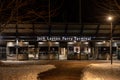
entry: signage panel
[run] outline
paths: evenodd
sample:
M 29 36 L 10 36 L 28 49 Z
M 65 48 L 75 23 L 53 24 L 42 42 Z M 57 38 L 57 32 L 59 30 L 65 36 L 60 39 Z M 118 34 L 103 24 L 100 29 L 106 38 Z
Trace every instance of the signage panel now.
M 91 37 L 86 37 L 72 36 L 49 36 L 51 37 L 47 36 L 38 36 L 37 39 L 37 41 L 86 41 L 91 40 Z

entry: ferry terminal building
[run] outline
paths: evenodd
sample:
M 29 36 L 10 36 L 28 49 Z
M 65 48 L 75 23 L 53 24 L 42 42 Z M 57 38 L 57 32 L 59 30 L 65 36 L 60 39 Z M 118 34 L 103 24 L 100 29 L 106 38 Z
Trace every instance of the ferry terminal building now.
M 110 59 L 109 54 L 110 56 L 110 35 L 111 31 L 110 26 L 109 24 L 76 24 L 72 23 L 67 24 L 61 23 L 53 23 L 50 25 L 49 25 L 42 23 L 37 23 L 33 24 L 29 23 L 25 23 L 21 24 L 7 24 L 5 29 L 1 31 L 0 38 L 0 59 L 3 60 L 29 60 L 33 59 L 42 60 L 93 60 L 91 59 L 98 60 L 103 60 Z M 113 59 L 120 59 L 120 25 L 113 25 L 112 36 L 113 39 L 112 44 L 112 51 Z

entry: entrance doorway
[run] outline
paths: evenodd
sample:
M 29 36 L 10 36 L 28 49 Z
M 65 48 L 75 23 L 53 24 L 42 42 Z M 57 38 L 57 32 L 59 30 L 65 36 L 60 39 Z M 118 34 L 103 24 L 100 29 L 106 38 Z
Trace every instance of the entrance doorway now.
M 34 45 L 29 45 L 28 50 L 28 57 L 31 61 L 32 60 L 36 58 L 35 49 Z
M 67 49 L 65 48 L 60 48 L 59 60 L 67 60 Z

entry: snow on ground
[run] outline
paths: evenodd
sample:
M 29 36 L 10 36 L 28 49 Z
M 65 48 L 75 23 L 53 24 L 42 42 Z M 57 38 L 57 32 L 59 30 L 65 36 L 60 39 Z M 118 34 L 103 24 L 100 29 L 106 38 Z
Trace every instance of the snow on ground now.
M 98 64 L 91 64 L 83 71 L 83 75 L 82 80 L 120 80 L 120 64 L 119 63 L 115 63 L 111 65 L 110 63 L 100 63 Z
M 12 65 L 8 66 L 0 66 L 0 80 L 39 80 L 37 78 L 39 73 L 40 74 L 42 72 L 44 72 L 51 69 L 55 68 L 55 66 L 51 65 L 22 65 L 18 66 L 20 65 L 16 66 L 10 66 Z

